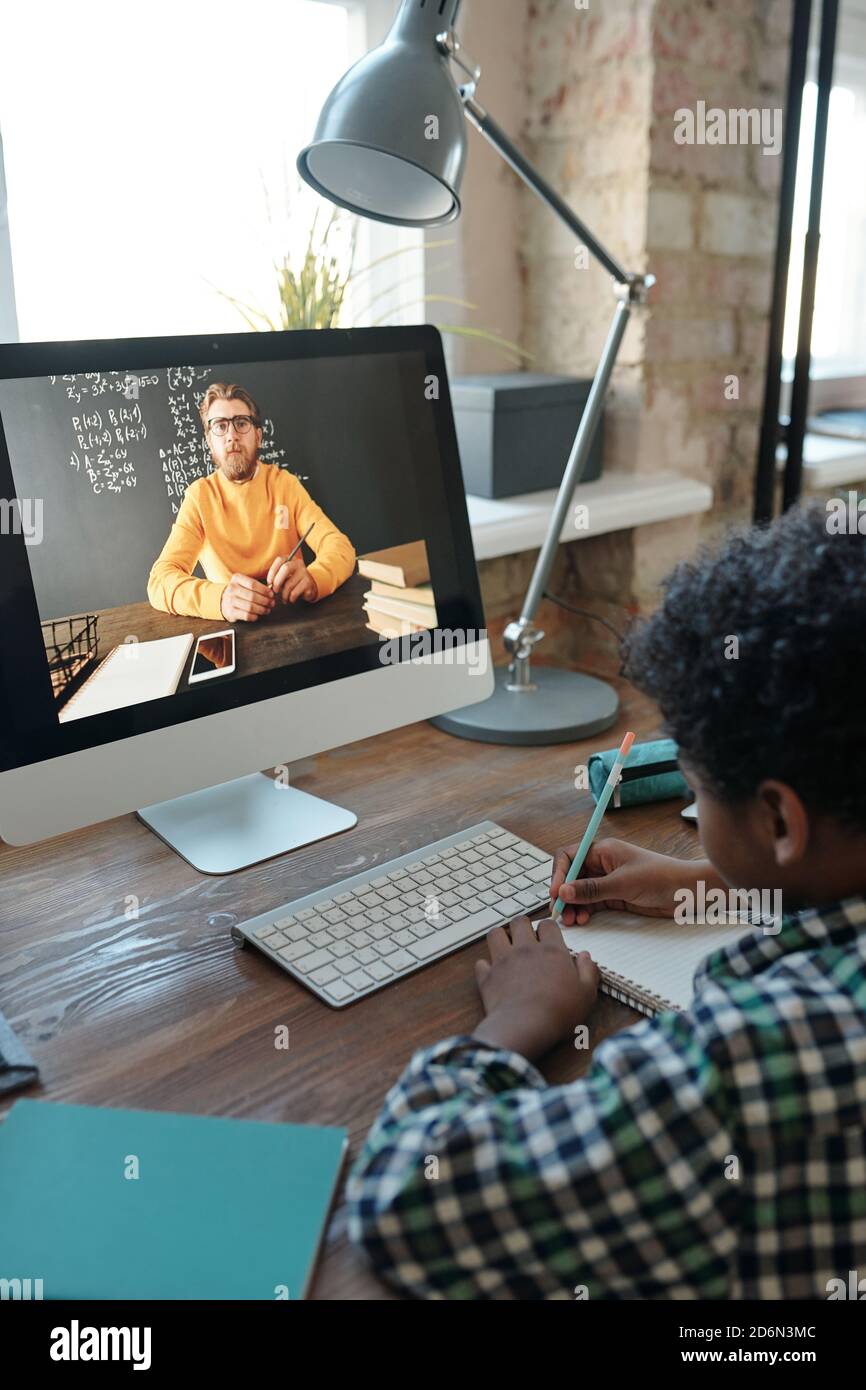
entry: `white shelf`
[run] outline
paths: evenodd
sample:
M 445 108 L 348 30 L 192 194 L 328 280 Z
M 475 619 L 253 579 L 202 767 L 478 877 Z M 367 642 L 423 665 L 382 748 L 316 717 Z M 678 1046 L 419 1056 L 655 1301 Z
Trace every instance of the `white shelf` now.
M 648 524 L 667 521 L 709 511 L 713 502 L 713 491 L 707 484 L 673 475 L 612 475 L 578 486 L 561 535 L 561 542 L 569 542 Z M 480 561 L 540 548 L 545 537 L 556 497 L 556 490 L 547 490 L 500 500 L 490 500 L 469 495 L 467 499 L 476 558 Z M 588 509 L 588 529 L 577 529 L 575 525 L 576 510 L 581 505 Z
M 806 490 L 819 490 L 866 480 L 866 441 L 858 441 L 811 433 L 807 433 L 804 438 L 803 453 L 803 485 Z M 787 452 L 782 444 L 777 452 L 777 466 L 782 469 Z

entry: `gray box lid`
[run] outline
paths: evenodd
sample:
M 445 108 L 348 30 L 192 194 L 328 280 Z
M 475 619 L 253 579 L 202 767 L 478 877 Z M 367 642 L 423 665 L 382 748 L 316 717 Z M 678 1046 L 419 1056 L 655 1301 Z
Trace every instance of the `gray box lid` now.
M 454 378 L 450 384 L 454 407 L 462 410 L 477 410 L 486 412 L 542 408 L 558 404 L 584 404 L 592 381 L 561 375 L 513 372 L 487 375 L 483 374 Z

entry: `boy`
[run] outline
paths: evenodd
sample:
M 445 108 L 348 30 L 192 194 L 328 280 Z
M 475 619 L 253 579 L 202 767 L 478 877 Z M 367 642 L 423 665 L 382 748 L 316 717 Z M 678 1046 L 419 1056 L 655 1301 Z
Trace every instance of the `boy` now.
M 585 923 L 593 910 L 608 906 L 673 917 L 676 890 L 694 886 L 781 889 L 785 915 L 781 930 L 755 928 L 702 961 L 689 1011 L 662 1013 L 599 1044 L 589 1073 L 571 1085 L 548 1087 L 533 1063 L 590 1016 L 599 976 L 587 954 L 569 957 L 556 924 L 548 920 L 535 932 L 526 917 L 489 934 L 490 959 L 476 969 L 485 1016 L 473 1035 L 449 1039 L 416 1055 L 388 1097 L 349 1182 L 350 1229 L 381 1275 L 407 1292 L 435 1298 L 823 1298 L 854 1270 L 866 1275 L 866 800 L 863 717 L 866 684 L 866 537 L 828 534 L 822 508 L 791 512 L 773 527 L 733 536 L 720 554 L 679 566 L 668 580 L 663 606 L 627 643 L 625 673 L 658 703 L 698 801 L 701 838 L 708 861 L 677 861 L 610 840 L 596 845 L 574 887 L 563 890 L 565 924 Z M 555 856 L 550 896 L 556 899 L 575 846 Z

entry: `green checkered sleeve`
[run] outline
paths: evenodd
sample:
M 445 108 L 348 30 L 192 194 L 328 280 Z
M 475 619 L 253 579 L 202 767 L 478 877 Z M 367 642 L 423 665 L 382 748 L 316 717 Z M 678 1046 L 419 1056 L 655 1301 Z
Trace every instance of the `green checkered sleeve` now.
M 601 1043 L 587 1076 L 566 1086 L 548 1086 L 538 1071 L 520 1055 L 488 1046 L 466 1035 L 418 1052 L 389 1094 L 350 1178 L 347 1195 L 351 1238 L 365 1249 L 377 1273 L 403 1291 L 430 1298 L 534 1299 L 723 1297 L 736 1238 L 736 1186 L 725 1179 L 733 1142 L 725 1127 L 722 1081 L 691 1015 L 667 1012 Z

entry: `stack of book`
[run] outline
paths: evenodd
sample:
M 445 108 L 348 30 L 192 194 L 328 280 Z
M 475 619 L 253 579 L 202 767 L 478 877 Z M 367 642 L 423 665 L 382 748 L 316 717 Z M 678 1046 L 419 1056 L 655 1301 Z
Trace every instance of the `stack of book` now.
M 368 629 L 387 639 L 405 636 L 437 627 L 437 616 L 424 541 L 420 541 L 368 554 L 358 559 L 358 570 L 361 576 L 371 581 L 371 588 L 365 593 L 364 600 Z

